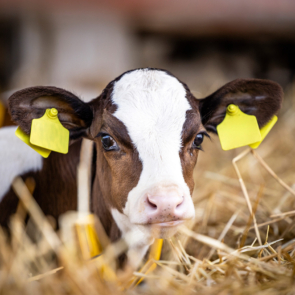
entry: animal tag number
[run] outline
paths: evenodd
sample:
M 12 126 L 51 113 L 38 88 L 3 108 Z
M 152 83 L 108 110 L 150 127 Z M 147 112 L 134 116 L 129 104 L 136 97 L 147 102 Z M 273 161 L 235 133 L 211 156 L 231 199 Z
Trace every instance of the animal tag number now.
M 263 141 L 261 135 L 256 117 L 252 115 L 248 115 L 242 112 L 239 107 L 233 104 L 231 104 L 227 107 L 225 119 L 217 126 L 217 132 L 220 139 L 222 150 L 228 150 L 252 144 Z
M 37 146 L 53 151 L 65 154 L 68 153 L 69 141 L 69 130 L 63 127 L 58 118 L 58 111 L 54 108 L 50 108 L 52 109 L 47 109 L 45 113 L 41 118 L 32 120 L 31 132 L 30 139 L 30 143 Z
M 41 147 L 36 146 L 30 143 L 30 136 L 25 133 L 20 127 L 18 127 L 15 133 L 16 136 L 33 149 L 41 155 L 42 157 L 47 158 L 51 152 L 50 150 L 46 149 L 45 149 Z

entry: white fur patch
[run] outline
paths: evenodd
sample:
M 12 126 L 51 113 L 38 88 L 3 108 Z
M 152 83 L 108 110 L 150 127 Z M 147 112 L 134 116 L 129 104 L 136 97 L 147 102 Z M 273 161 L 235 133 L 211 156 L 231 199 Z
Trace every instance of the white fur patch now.
M 117 222 L 123 233 L 131 224 L 147 222 L 145 214 L 143 214 L 142 205 L 143 195 L 150 189 L 162 184 L 173 185 L 177 185 L 184 197 L 186 202 L 189 202 L 189 209 L 185 217 L 190 218 L 194 217 L 194 207 L 190 195 L 189 189 L 183 177 L 180 156 L 182 128 L 186 118 L 186 113 L 191 107 L 186 97 L 186 91 L 184 87 L 176 78 L 169 75 L 164 71 L 145 69 L 133 71 L 124 75 L 120 80 L 116 82 L 113 89 L 112 100 L 118 107 L 113 115 L 123 122 L 127 129 L 130 137 L 139 153 L 140 160 L 142 161 L 143 169 L 137 186 L 130 191 L 126 205 L 123 211 L 127 219 L 123 222 L 126 226 Z
M 27 172 L 32 171 L 36 171 L 41 170 L 43 161 L 41 156 L 18 138 L 14 135 L 17 128 L 18 127 L 13 126 L 2 128 L 0 130 L 0 197 L 0 202 L 3 197 L 10 187 L 13 180 L 16 176 L 21 175 Z

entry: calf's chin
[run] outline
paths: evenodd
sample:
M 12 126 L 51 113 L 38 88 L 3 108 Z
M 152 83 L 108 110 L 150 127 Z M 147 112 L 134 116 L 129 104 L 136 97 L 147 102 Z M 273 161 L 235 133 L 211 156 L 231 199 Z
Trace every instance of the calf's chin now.
M 176 224 L 169 226 L 165 225 L 161 226 L 162 225 L 154 226 L 156 225 L 151 225 L 149 231 L 150 229 L 151 236 L 155 238 L 165 239 L 170 238 L 175 235 L 178 231 L 180 226 L 184 224 L 184 222 L 180 222 Z

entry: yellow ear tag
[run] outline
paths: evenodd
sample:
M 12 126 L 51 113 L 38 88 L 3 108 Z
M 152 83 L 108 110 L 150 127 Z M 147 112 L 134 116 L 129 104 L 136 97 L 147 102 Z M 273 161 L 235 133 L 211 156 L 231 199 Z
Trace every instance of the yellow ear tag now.
M 261 136 L 257 120 L 255 116 L 246 114 L 241 111 L 238 106 L 232 104 L 227 107 L 225 119 L 217 126 L 217 132 L 220 139 L 222 150 L 228 150 L 252 144 L 261 141 Z
M 139 273 L 146 275 L 156 269 L 157 265 L 153 260 L 159 260 L 161 255 L 163 243 L 163 239 L 155 239 L 155 240 L 152 246 L 151 245 L 149 256 L 147 261 L 144 265 L 139 271 Z M 139 280 L 138 277 L 133 277 L 128 283 L 128 288 L 133 286 L 137 286 L 138 285 L 143 281 L 144 277 L 141 277 Z
M 37 146 L 57 152 L 65 154 L 68 153 L 69 141 L 69 131 L 63 127 L 58 118 L 58 111 L 54 108 L 50 109 L 47 109 L 45 113 L 41 118 L 32 120 L 31 132 L 30 139 L 30 143 Z
M 259 141 L 250 145 L 251 148 L 255 149 L 259 146 L 266 136 L 270 131 L 277 121 L 278 120 L 277 116 L 273 116 L 273 117 L 265 126 L 260 129 L 261 137 L 261 141 Z
M 20 127 L 18 127 L 15 133 L 16 136 L 33 149 L 41 155 L 42 157 L 47 158 L 51 152 L 50 150 L 39 147 L 31 144 L 30 141 L 30 136 L 25 133 Z

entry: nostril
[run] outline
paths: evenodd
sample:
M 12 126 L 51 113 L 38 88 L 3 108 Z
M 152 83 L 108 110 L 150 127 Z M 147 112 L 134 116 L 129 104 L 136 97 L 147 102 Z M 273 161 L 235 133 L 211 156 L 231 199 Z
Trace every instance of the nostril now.
M 179 202 L 176 207 L 177 209 L 180 205 L 181 207 L 181 203 L 182 204 L 184 200 L 184 196 L 180 197 L 182 198 L 180 202 Z
M 147 198 L 147 202 L 149 206 L 155 209 L 157 208 L 157 206 L 154 201 L 149 198 L 149 195 Z

